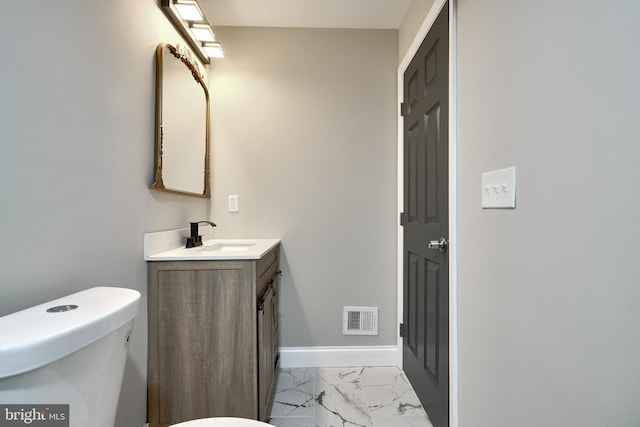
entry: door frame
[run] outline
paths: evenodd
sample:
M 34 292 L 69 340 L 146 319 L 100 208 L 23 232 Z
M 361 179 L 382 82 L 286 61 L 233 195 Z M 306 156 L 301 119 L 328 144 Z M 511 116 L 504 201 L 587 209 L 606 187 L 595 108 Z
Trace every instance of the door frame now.
M 457 6 L 456 0 L 449 0 L 449 160 L 449 247 L 448 251 L 449 261 L 449 365 L 449 411 L 450 427 L 458 427 L 458 339 L 457 306 L 457 202 L 456 181 L 457 171 L 456 167 L 457 137 L 456 131 L 457 115 L 456 95 L 457 91 L 456 80 L 456 28 Z M 399 65 L 397 74 L 398 114 L 397 174 L 397 216 L 398 220 L 397 237 L 397 305 L 398 324 L 403 323 L 403 250 L 404 244 L 402 227 L 399 223 L 400 214 L 404 208 L 404 143 L 403 118 L 400 112 L 400 102 L 404 96 L 403 85 L 405 72 L 446 1 L 447 0 L 435 0 L 432 5 L 409 48 Z M 402 367 L 403 361 L 403 340 L 397 332 L 397 366 Z

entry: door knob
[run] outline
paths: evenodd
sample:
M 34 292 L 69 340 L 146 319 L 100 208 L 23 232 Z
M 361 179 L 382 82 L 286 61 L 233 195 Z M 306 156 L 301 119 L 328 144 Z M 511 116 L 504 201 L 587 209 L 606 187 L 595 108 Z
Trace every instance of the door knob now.
M 438 240 L 431 240 L 428 245 L 428 249 L 438 250 L 442 253 L 446 252 L 448 248 L 448 244 L 447 240 L 443 237 L 442 237 Z

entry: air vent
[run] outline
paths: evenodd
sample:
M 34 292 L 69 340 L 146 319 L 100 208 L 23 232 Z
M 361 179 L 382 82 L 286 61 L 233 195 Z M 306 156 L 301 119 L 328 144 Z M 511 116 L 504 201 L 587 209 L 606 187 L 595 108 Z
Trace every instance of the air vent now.
M 378 335 L 378 307 L 351 307 L 345 306 L 343 313 L 343 335 Z

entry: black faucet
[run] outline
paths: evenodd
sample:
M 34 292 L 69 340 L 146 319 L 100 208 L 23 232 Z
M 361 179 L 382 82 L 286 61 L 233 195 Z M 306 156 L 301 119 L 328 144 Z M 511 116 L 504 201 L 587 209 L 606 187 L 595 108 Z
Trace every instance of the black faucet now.
M 204 223 L 211 225 L 212 227 L 216 227 L 216 224 L 210 221 L 199 221 L 197 222 L 190 222 L 190 237 L 186 237 L 186 248 L 191 248 L 203 245 L 202 244 L 202 237 L 199 233 L 199 224 Z

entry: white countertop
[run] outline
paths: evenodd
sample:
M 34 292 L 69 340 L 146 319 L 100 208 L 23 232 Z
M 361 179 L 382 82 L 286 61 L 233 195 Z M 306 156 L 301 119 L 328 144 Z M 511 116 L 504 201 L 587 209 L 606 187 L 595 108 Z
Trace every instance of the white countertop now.
M 146 261 L 177 261 L 210 260 L 242 260 L 259 259 L 280 243 L 280 239 L 210 239 L 209 229 L 203 235 L 204 245 L 192 248 L 185 248 L 185 241 L 190 232 L 187 228 L 183 229 L 152 233 L 146 233 L 144 237 L 144 257 Z

